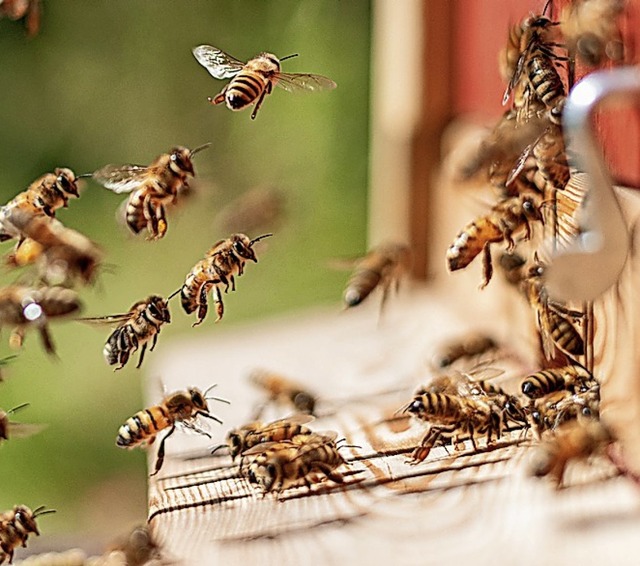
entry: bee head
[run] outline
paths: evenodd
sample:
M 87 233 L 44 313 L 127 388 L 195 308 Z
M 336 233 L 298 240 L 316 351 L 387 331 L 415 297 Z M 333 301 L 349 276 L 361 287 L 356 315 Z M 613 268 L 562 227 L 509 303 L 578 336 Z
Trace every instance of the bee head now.
M 253 473 L 254 483 L 262 487 L 266 492 L 270 492 L 273 488 L 277 478 L 277 467 L 272 463 L 268 463 L 268 464 L 260 466 L 261 473 L 257 474 Z M 250 470 L 250 483 L 252 470 Z
M 542 215 L 540 209 L 531 198 L 524 198 L 522 201 L 522 208 L 525 216 L 532 220 L 542 220 Z
M 304 391 L 297 391 L 293 397 L 293 404 L 300 412 L 304 413 L 313 414 L 315 407 L 315 400 L 314 396 Z
M 510 419 L 517 423 L 524 424 L 527 422 L 526 415 L 520 404 L 515 396 L 508 396 L 504 406 L 506 413 Z
M 231 430 L 227 435 L 227 442 L 232 460 L 241 453 L 244 445 L 243 439 L 243 435 L 239 431 L 235 430 Z
M 40 534 L 35 520 L 37 509 L 35 513 L 28 507 L 24 505 L 14 506 L 13 513 L 14 511 L 14 520 L 16 523 L 21 525 L 25 532 L 29 533 Z
M 192 152 L 188 148 L 179 146 L 172 149 L 170 156 L 169 168 L 177 175 L 182 175 L 189 174 L 193 177 L 195 174 L 191 158 Z
M 192 402 L 195 408 L 202 411 L 208 412 L 209 410 L 207 402 L 202 393 L 198 388 L 192 388 L 188 390 Z
M 55 171 L 56 176 L 55 187 L 66 197 L 68 194 L 79 198 L 79 194 L 76 182 L 76 177 L 73 171 L 67 168 L 56 168 Z
M 170 323 L 171 321 L 170 313 L 167 302 L 161 297 L 157 295 L 151 295 L 147 301 L 147 310 L 152 319 L 160 323 Z

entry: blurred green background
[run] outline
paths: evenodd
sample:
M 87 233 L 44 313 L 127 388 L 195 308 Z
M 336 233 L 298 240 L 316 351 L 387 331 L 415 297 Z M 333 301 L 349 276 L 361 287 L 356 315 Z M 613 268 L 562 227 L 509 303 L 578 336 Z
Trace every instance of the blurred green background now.
M 152 293 L 167 295 L 179 287 L 186 273 L 215 241 L 228 236 L 212 221 L 221 207 L 243 192 L 261 184 L 273 184 L 287 195 L 288 217 L 275 236 L 259 249 L 260 264 L 251 266 L 228 301 L 224 321 L 214 327 L 212 316 L 197 329 L 173 302 L 173 323 L 162 331 L 158 350 L 178 334 L 220 332 L 241 321 L 314 304 L 339 302 L 346 274 L 325 267 L 330 258 L 356 256 L 364 251 L 368 147 L 368 109 L 371 6 L 366 0 L 239 0 L 219 1 L 43 0 L 41 32 L 28 40 L 22 22 L 0 21 L 0 201 L 6 202 L 38 176 L 58 166 L 69 166 L 78 173 L 90 172 L 108 163 L 146 163 L 178 143 L 192 148 L 210 140 L 213 146 L 195 157 L 197 180 L 195 194 L 170 212 L 166 239 L 154 243 L 134 238 L 114 220 L 122 198 L 89 181 L 81 197 L 57 215 L 62 222 L 87 234 L 104 247 L 111 270 L 104 270 L 96 287 L 82 291 L 86 317 L 126 312 L 132 303 Z M 144 452 L 118 450 L 114 442 L 119 424 L 144 406 L 141 395 L 144 370 L 135 370 L 135 361 L 116 374 L 104 362 L 101 351 L 110 328 L 95 328 L 72 321 L 52 325 L 60 360 L 47 359 L 36 335 L 28 335 L 24 348 L 0 385 L 0 407 L 7 409 L 24 402 L 32 403 L 14 420 L 49 424 L 45 431 L 26 439 L 13 439 L 0 446 L 0 511 L 19 503 L 56 508 L 58 513 L 42 520 L 44 534 L 68 533 L 108 540 L 128 523 L 146 517 L 146 469 Z M 322 73 L 338 83 L 336 91 L 297 96 L 279 89 L 266 99 L 255 121 L 250 120 L 251 109 L 236 113 L 209 105 L 205 97 L 217 94 L 225 84 L 212 78 L 194 59 L 190 49 L 201 43 L 211 44 L 244 61 L 263 51 L 301 55 L 282 64 L 285 71 Z M 18 274 L 2 270 L 2 285 L 14 282 Z M 1 355 L 9 353 L 5 328 L 0 345 Z

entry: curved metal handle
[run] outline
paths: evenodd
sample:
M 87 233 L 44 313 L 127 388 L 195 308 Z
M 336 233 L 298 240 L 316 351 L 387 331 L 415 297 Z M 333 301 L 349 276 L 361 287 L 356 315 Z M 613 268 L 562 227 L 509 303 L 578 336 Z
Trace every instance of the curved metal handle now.
M 626 224 L 613 189 L 613 183 L 603 159 L 602 153 L 593 131 L 592 114 L 595 107 L 604 101 L 620 96 L 623 101 L 629 101 L 629 94 L 640 94 L 640 69 L 633 67 L 594 72 L 575 85 L 567 99 L 563 115 L 564 126 L 569 146 L 576 157 L 576 166 L 587 174 L 587 190 L 584 202 L 578 214 L 579 236 L 568 246 L 554 251 L 545 273 L 545 285 L 551 298 L 563 301 L 590 301 L 595 299 L 616 282 L 623 268 L 629 251 L 630 241 Z

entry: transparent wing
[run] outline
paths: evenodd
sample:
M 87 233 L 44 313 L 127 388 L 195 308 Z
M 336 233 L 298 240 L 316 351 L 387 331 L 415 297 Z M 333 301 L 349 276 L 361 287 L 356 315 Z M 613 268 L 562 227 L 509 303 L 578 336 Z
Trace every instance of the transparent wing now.
M 244 458 L 248 456 L 258 455 L 262 454 L 267 451 L 273 449 L 283 449 L 290 448 L 296 445 L 289 441 L 281 441 L 277 442 L 273 441 L 274 442 L 266 442 L 258 444 L 250 448 L 242 453 L 242 457 Z
M 131 313 L 121 313 L 123 314 L 108 315 L 100 317 L 84 317 L 76 318 L 75 320 L 86 323 L 96 325 L 116 325 L 121 323 L 127 320 L 131 315 Z
M 191 50 L 197 61 L 216 79 L 227 79 L 235 76 L 246 64 L 240 61 L 220 50 L 209 45 L 201 45 Z
M 332 80 L 326 77 L 319 75 L 299 73 L 279 73 L 276 85 L 289 92 L 314 92 L 324 90 L 328 90 L 336 88 L 336 83 Z
M 130 192 L 134 190 L 138 187 L 146 180 L 149 170 L 149 166 L 133 165 L 134 164 L 119 165 L 109 164 L 98 170 L 93 172 L 92 176 L 94 180 L 108 189 L 118 194 Z
M 293 424 L 296 425 L 304 425 L 316 419 L 312 416 L 307 414 L 294 414 L 292 416 L 274 421 L 266 424 L 255 430 L 260 433 L 264 433 L 272 430 L 276 430 L 285 426 Z
M 40 424 L 20 423 L 11 422 L 9 425 L 9 438 L 26 438 L 38 433 L 45 429 L 48 426 L 45 424 Z

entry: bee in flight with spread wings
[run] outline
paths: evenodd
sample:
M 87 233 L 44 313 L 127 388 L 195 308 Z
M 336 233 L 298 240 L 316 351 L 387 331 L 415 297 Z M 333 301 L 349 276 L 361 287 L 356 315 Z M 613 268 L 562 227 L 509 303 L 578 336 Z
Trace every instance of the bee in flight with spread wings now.
M 229 109 L 236 111 L 241 110 L 253 104 L 256 104 L 250 118 L 254 119 L 266 95 L 272 92 L 274 84 L 290 92 L 299 91 L 305 91 L 312 92 L 336 88 L 336 83 L 328 78 L 323 76 L 305 73 L 282 73 L 280 62 L 289 58 L 297 56 L 297 54 L 278 59 L 274 54 L 264 52 L 244 63 L 216 48 L 208 45 L 201 45 L 193 49 L 193 53 L 198 62 L 215 78 L 220 80 L 232 79 L 216 97 L 208 97 L 209 102 L 214 105 L 225 103 Z

